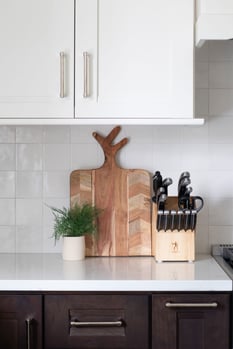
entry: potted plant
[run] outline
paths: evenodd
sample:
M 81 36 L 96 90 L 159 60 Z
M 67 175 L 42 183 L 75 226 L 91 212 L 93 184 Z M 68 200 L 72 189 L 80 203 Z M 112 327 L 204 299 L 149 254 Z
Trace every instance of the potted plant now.
M 72 208 L 65 208 L 59 209 L 51 206 L 51 209 L 55 219 L 53 236 L 55 240 L 55 244 L 62 236 L 63 238 L 63 250 L 62 254 L 64 260 L 80 260 L 85 258 L 85 234 L 93 234 L 97 232 L 97 228 L 96 220 L 101 210 L 90 204 L 86 203 L 82 205 L 75 204 Z

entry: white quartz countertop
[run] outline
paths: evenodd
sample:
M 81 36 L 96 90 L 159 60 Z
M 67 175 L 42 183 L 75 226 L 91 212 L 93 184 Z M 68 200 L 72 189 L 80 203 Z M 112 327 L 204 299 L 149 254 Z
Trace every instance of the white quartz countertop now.
M 228 291 L 232 290 L 232 281 L 210 255 L 198 255 L 195 262 L 191 263 L 187 262 L 169 262 L 157 263 L 153 257 L 95 257 L 85 258 L 85 260 L 72 262 L 68 261 L 63 261 L 61 254 L 0 254 L 0 291 Z

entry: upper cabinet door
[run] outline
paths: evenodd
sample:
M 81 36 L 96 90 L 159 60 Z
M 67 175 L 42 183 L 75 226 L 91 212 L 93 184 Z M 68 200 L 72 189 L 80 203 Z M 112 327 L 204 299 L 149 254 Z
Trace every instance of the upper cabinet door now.
M 192 0 L 77 0 L 76 7 L 76 108 L 75 117 L 80 118 L 140 118 L 144 117 L 155 118 L 193 118 L 193 69 L 194 25 L 194 4 Z
M 9 0 L 1 2 L 0 9 L 0 45 L 1 49 L 0 60 L 0 117 L 33 117 L 37 118 L 66 117 L 74 117 L 74 111 L 74 0 Z

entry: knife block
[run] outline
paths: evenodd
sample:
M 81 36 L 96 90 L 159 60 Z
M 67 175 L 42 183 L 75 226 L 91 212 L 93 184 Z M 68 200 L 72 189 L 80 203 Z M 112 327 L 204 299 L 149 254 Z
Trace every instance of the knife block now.
M 182 229 L 178 231 L 177 229 L 173 230 L 157 230 L 157 204 L 153 203 L 152 210 L 152 254 L 157 262 L 168 261 L 188 261 L 190 262 L 195 260 L 195 230 L 186 230 Z M 166 210 L 174 210 L 178 211 L 177 197 L 168 197 L 166 201 Z

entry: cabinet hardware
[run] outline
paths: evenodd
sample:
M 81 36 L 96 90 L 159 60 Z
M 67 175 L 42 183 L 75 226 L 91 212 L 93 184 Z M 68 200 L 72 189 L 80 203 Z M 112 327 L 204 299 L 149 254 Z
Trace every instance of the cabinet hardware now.
M 65 96 L 65 85 L 64 87 L 65 83 L 65 54 L 64 52 L 60 52 L 60 98 L 64 98 Z
M 31 318 L 27 318 L 26 321 L 26 329 L 27 345 L 27 349 L 31 349 L 31 333 L 30 335 L 31 327 L 32 320 Z
M 217 302 L 207 303 L 176 303 L 166 302 L 165 305 L 165 307 L 170 308 L 194 308 L 198 307 L 207 308 L 216 308 L 218 307 L 218 303 Z
M 89 85 L 89 56 L 88 52 L 83 52 L 84 64 L 84 84 L 83 97 L 86 98 L 90 96 Z
M 121 327 L 123 325 L 123 321 L 121 320 L 117 321 L 109 321 L 103 322 L 105 321 L 96 322 L 98 321 L 88 322 L 70 321 L 70 326 L 79 327 L 93 327 L 91 326 L 98 327 Z

